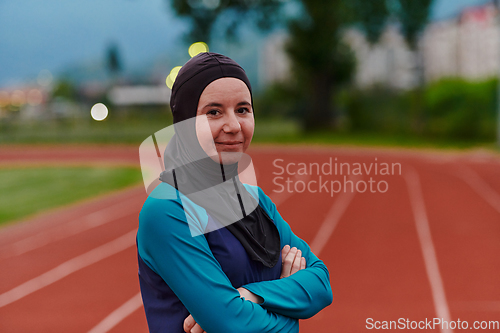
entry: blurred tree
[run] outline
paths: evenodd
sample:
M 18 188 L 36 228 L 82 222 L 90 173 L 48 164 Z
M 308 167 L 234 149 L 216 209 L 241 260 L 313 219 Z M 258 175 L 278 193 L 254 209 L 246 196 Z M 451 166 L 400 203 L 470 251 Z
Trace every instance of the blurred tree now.
M 353 8 L 359 21 L 357 21 L 365 33 L 368 41 L 372 44 L 376 43 L 385 29 L 387 19 L 391 18 L 399 23 L 401 31 L 410 49 L 415 52 L 418 52 L 418 38 L 428 21 L 430 6 L 433 0 L 376 0 L 372 1 L 360 0 L 352 0 Z
M 413 93 L 412 112 L 414 116 L 413 127 L 418 132 L 423 132 L 425 127 L 425 113 L 424 92 L 423 87 L 425 82 L 424 73 L 424 64 L 423 55 L 421 51 L 418 47 L 419 36 L 427 23 L 429 15 L 430 7 L 432 0 L 396 0 L 396 5 L 394 6 L 396 16 L 401 25 L 402 32 L 410 48 L 416 56 L 416 66 L 417 86 Z
M 77 98 L 77 90 L 74 84 L 70 81 L 65 79 L 61 79 L 56 83 L 52 92 L 52 98 L 61 97 L 68 100 L 73 101 Z
M 286 23 L 289 31 L 289 39 L 286 47 L 286 51 L 291 61 L 295 82 L 297 104 L 303 109 L 300 115 L 306 130 L 313 130 L 321 128 L 331 128 L 337 126 L 338 116 L 333 107 L 332 99 L 335 88 L 351 79 L 355 66 L 354 57 L 349 47 L 342 42 L 342 29 L 350 24 L 359 23 L 372 44 L 379 39 L 392 8 L 397 8 L 395 16 L 409 22 L 402 22 L 402 28 L 408 41 L 412 43 L 425 22 L 431 0 L 369 0 L 297 0 L 302 9 L 301 14 L 291 18 L 284 16 L 282 9 L 285 1 L 279 0 L 169 0 L 178 15 L 190 18 L 192 22 L 192 28 L 189 35 L 190 40 L 209 42 L 213 27 L 218 19 L 224 25 L 224 33 L 229 37 L 235 37 L 237 29 L 243 22 L 255 21 L 260 29 L 268 29 L 275 24 Z
M 282 0 L 168 0 L 178 15 L 189 17 L 192 22 L 192 28 L 188 36 L 189 41 L 209 41 L 213 26 L 217 19 L 223 17 L 223 22 L 219 22 L 224 25 L 224 32 L 228 38 L 232 38 L 236 37 L 237 30 L 241 23 L 251 20 L 257 24 L 260 29 L 268 29 L 276 22 L 280 21 L 280 12 L 283 2 Z
M 302 0 L 303 10 L 302 15 L 288 21 L 288 28 L 290 37 L 286 46 L 286 50 L 290 58 L 295 79 L 297 84 L 297 96 L 301 96 L 303 108 L 301 117 L 305 130 L 310 131 L 323 128 L 333 128 L 337 127 L 338 115 L 332 103 L 333 94 L 335 87 L 350 80 L 354 71 L 355 64 L 354 57 L 349 47 L 341 41 L 341 28 L 351 21 L 352 17 L 350 9 L 345 0 Z
M 296 98 L 296 104 L 302 108 L 301 112 L 296 112 L 302 119 L 307 130 L 335 126 L 336 114 L 332 109 L 332 96 L 335 85 L 349 79 L 352 75 L 354 67 L 354 59 L 347 45 L 341 43 L 340 28 L 347 23 L 351 17 L 347 0 L 301 0 L 298 4 L 304 8 L 300 16 L 293 18 L 288 18 L 283 15 L 283 0 L 169 0 L 178 15 L 190 18 L 193 24 L 189 36 L 192 40 L 209 42 L 213 26 L 219 18 L 226 36 L 235 37 L 239 26 L 244 22 L 254 21 L 260 29 L 268 29 L 277 24 L 287 23 L 290 35 L 286 50 L 291 60 L 295 81 L 295 93 L 289 98 Z
M 394 7 L 396 16 L 401 25 L 402 32 L 411 49 L 416 50 L 418 46 L 418 37 L 427 23 L 431 4 L 433 0 L 398 0 Z
M 372 0 L 368 1 L 364 0 L 351 0 L 351 5 L 356 14 L 358 24 L 364 32 L 369 43 L 374 44 L 378 41 L 386 26 L 386 23 L 390 13 L 391 4 L 384 0 Z
M 421 133 L 424 129 L 424 104 L 423 100 L 424 68 L 423 56 L 418 47 L 419 36 L 427 23 L 432 0 L 378 0 L 374 1 L 358 0 L 353 0 L 354 9 L 359 19 L 359 24 L 366 34 L 368 41 L 372 44 L 376 43 L 385 29 L 387 19 L 390 18 L 398 23 L 401 31 L 411 51 L 415 54 L 416 62 L 416 81 L 417 87 L 411 94 L 412 103 L 410 105 L 410 112 L 413 116 L 413 130 Z
M 111 43 L 108 47 L 106 53 L 106 65 L 108 70 L 111 74 L 112 76 L 116 76 L 122 69 L 122 64 L 120 56 L 118 47 L 115 43 Z

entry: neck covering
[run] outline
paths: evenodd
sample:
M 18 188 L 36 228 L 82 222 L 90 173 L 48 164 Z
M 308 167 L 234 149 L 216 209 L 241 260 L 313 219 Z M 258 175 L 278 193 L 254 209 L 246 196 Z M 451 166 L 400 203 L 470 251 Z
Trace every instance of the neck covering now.
M 252 195 L 248 192 L 239 179 L 238 172 L 249 166 L 251 160 L 245 153 L 239 162 L 229 165 L 215 162 L 201 147 L 196 132 L 196 117 L 199 99 L 206 86 L 218 79 L 226 77 L 238 78 L 245 83 L 251 95 L 250 83 L 243 69 L 231 59 L 220 54 L 207 52 L 198 54 L 186 63 L 180 70 L 172 88 L 170 106 L 173 114 L 175 133 L 165 149 L 164 158 L 165 171 L 161 173 L 160 180 L 171 185 L 196 204 L 204 208 L 214 223 L 209 223 L 203 233 L 210 232 L 220 228 L 227 228 L 240 242 L 251 259 L 260 262 L 267 267 L 273 267 L 278 261 L 281 247 L 279 233 L 274 223 Z

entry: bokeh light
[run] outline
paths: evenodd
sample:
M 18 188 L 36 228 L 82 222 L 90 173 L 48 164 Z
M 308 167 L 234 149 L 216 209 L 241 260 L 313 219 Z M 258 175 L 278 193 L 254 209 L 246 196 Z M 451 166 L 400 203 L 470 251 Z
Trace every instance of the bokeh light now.
M 171 70 L 171 71 L 169 75 L 170 75 L 172 80 L 175 82 L 175 80 L 182 66 L 177 66 L 175 67 Z
M 43 95 L 41 91 L 37 89 L 33 89 L 28 92 L 27 100 L 30 105 L 35 106 L 41 104 L 43 100 Z
M 189 47 L 188 52 L 191 58 L 199 54 L 200 53 L 209 51 L 208 45 L 206 43 L 202 42 L 195 42 Z
M 182 67 L 183 66 L 177 66 L 173 68 L 168 76 L 167 76 L 166 80 L 166 84 L 171 90 L 173 86 L 173 84 L 178 74 L 178 73 Z
M 13 92 L 11 96 L 11 104 L 14 106 L 21 106 L 26 103 L 26 96 L 24 92 L 20 90 L 17 90 Z
M 108 109 L 105 105 L 101 103 L 96 103 L 91 109 L 91 115 L 93 119 L 97 121 L 101 121 L 107 118 L 108 114 Z
M 166 84 L 168 88 L 172 89 L 173 85 L 173 81 L 170 76 L 169 74 L 166 79 Z

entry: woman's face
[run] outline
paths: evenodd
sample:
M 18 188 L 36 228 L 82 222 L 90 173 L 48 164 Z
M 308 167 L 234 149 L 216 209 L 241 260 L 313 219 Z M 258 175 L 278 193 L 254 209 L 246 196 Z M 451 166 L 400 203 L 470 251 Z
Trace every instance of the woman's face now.
M 232 164 L 238 162 L 248 147 L 252 139 L 254 131 L 254 117 L 251 102 L 251 95 L 245 83 L 237 78 L 220 78 L 210 83 L 204 90 L 200 97 L 197 112 L 196 126 L 198 139 L 203 149 L 214 161 L 224 164 Z

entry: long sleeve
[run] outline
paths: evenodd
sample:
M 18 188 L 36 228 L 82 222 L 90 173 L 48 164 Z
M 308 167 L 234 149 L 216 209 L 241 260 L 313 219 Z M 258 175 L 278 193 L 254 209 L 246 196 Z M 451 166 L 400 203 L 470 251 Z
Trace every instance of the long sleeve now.
M 306 258 L 307 267 L 288 277 L 276 280 L 258 282 L 245 285 L 243 287 L 257 295 L 263 298 L 264 302 L 259 305 L 273 312 L 294 318 L 305 319 L 313 316 L 324 308 L 332 303 L 333 299 L 328 270 L 325 264 L 319 259 L 314 254 L 307 243 L 295 235 L 288 224 L 281 216 L 278 212 L 275 205 L 269 198 L 260 188 L 252 187 L 246 185 L 249 191 L 258 192 L 260 203 L 275 223 L 280 233 L 281 243 L 282 247 L 287 244 L 291 247 L 296 247 L 302 251 L 302 256 Z
M 163 279 L 175 293 L 189 312 L 200 326 L 208 333 L 227 332 L 299 332 L 299 325 L 297 319 L 271 312 L 258 305 L 240 298 L 239 292 L 233 287 L 212 253 L 204 235 L 192 237 L 188 223 L 196 218 L 184 210 L 180 200 L 166 199 L 168 200 L 149 197 L 146 202 L 140 214 L 140 224 L 137 238 L 139 254 L 144 262 Z

